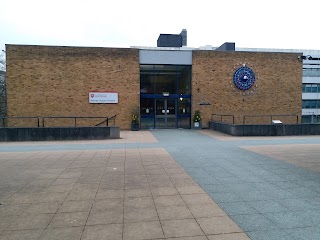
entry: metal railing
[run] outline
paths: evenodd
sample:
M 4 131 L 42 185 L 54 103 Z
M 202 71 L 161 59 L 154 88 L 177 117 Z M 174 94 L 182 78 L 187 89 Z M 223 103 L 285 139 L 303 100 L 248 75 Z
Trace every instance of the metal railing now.
M 79 125 L 79 120 L 82 119 L 87 119 L 85 120 L 92 119 L 102 119 L 104 120 L 97 124 L 92 124 L 90 125 L 98 126 L 104 123 L 108 126 L 109 126 L 110 120 L 113 120 L 113 125 L 115 125 L 115 123 L 116 115 L 115 115 L 111 117 L 107 117 L 87 116 L 48 116 L 44 117 L 36 116 L 38 117 L 32 116 L 27 116 L 7 117 L 0 117 L 1 122 L 2 126 L 0 124 L 0 127 L 7 127 L 8 123 L 11 119 L 15 120 L 24 119 L 22 120 L 30 119 L 34 119 L 35 121 L 36 122 L 31 125 L 35 125 L 37 127 L 46 127 L 48 121 L 49 119 L 54 120 L 66 119 L 65 120 L 71 119 L 73 123 L 72 124 L 73 127 L 84 126 L 80 124 Z M 65 124 L 61 125 L 65 127 Z M 20 125 L 22 124 L 17 124 Z
M 99 123 L 94 126 L 99 126 L 103 124 L 104 123 L 106 123 L 106 126 L 109 126 L 109 121 L 112 120 L 113 120 L 113 125 L 115 125 L 115 123 L 116 115 L 115 115 L 111 117 L 106 119 Z
M 33 117 L 23 116 L 20 116 L 16 117 L 0 117 L 2 125 L 2 127 L 6 127 L 7 123 L 9 119 L 35 119 L 37 127 L 40 127 L 40 118 L 38 117 Z
M 264 114 L 260 115 L 245 115 L 242 117 L 242 121 L 243 125 L 247 124 L 246 121 L 249 117 L 258 118 L 266 118 L 264 117 L 270 118 L 270 122 L 271 124 L 274 119 L 274 117 L 292 117 L 296 118 L 296 123 L 299 124 L 299 115 L 293 114 Z M 228 122 L 224 120 L 227 118 L 225 117 L 232 117 L 232 124 L 236 123 L 235 122 L 235 116 L 230 114 L 211 114 L 211 121 L 217 121 L 219 120 L 214 120 L 218 118 L 222 124 L 222 122 Z M 241 120 L 240 116 L 239 117 Z
M 296 118 L 296 122 L 298 125 L 299 121 L 299 116 L 295 114 L 268 114 L 266 115 L 244 115 L 243 118 L 243 125 L 247 124 L 246 123 L 246 118 L 249 117 L 270 117 L 270 123 L 272 123 L 273 117 L 294 117 Z
M 234 115 L 226 114 L 211 114 L 211 121 L 214 121 L 214 118 L 215 116 L 220 117 L 220 122 L 223 122 L 223 118 L 226 117 L 232 117 L 232 124 L 234 124 Z

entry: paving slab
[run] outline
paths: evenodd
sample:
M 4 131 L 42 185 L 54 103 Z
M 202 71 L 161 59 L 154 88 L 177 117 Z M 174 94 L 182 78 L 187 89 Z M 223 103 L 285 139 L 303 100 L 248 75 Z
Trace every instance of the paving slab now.
M 120 134 L 122 138 L 117 140 L 85 141 L 0 143 L 0 239 L 29 239 L 180 239 L 184 240 L 225 239 L 319 239 L 320 225 L 319 215 L 320 207 L 320 195 L 319 154 L 320 137 L 233 137 L 207 130 L 174 130 L 135 131 L 125 131 Z

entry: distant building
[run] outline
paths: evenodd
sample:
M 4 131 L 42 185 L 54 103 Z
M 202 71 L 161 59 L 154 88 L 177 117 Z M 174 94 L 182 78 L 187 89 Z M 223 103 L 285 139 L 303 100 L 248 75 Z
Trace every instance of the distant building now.
M 307 51 L 304 51 L 303 67 L 302 90 L 302 122 L 307 123 L 320 123 L 320 50 L 311 52 Z

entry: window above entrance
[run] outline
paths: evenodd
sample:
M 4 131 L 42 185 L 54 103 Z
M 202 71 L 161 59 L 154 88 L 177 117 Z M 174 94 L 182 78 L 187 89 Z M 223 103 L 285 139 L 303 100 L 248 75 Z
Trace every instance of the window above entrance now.
M 161 94 L 165 93 L 174 94 L 191 94 L 191 66 L 171 65 L 140 65 L 140 94 Z

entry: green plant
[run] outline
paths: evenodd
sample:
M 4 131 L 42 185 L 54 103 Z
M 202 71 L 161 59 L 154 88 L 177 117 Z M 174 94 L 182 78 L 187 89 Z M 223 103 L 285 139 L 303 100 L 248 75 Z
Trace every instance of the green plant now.
M 134 107 L 132 111 L 131 120 L 132 123 L 139 124 L 140 116 L 140 111 L 139 107 Z
M 201 112 L 198 110 L 196 110 L 193 117 L 193 121 L 196 122 L 200 122 L 202 118 L 201 116 Z

